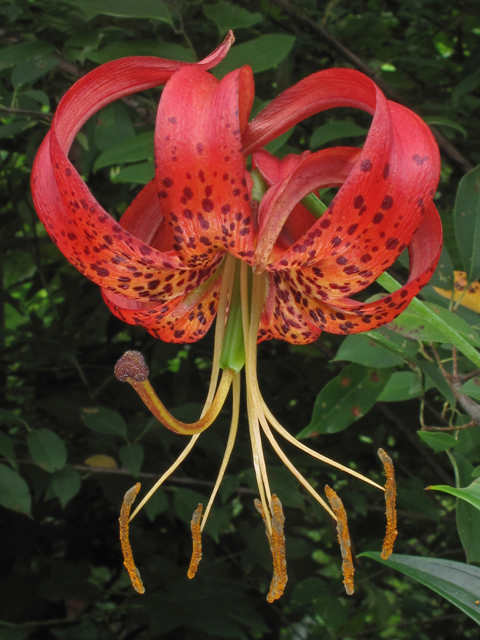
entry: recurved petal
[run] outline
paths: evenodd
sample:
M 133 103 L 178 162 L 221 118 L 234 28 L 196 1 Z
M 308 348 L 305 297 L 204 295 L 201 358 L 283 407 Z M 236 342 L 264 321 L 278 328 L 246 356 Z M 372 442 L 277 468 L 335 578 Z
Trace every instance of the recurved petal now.
M 249 67 L 244 67 L 227 75 L 221 82 L 197 67 L 190 66 L 173 75 L 164 89 L 157 115 L 155 142 L 156 158 L 156 180 L 160 206 L 172 239 L 173 248 L 188 266 L 195 267 L 209 262 L 216 253 L 227 251 L 239 257 L 251 257 L 253 246 L 252 220 L 250 206 L 250 188 L 241 146 L 241 132 L 245 128 L 253 99 L 253 77 Z
M 123 321 L 129 324 L 145 327 L 153 336 L 167 342 L 188 343 L 197 341 L 206 334 L 212 323 L 217 311 L 223 268 L 223 263 L 219 262 L 209 278 L 185 296 L 155 303 L 129 299 L 102 288 L 102 294 L 107 305 L 112 312 Z
M 36 157 L 32 173 L 32 191 L 36 209 L 49 234 L 60 249 L 76 268 L 98 284 L 110 286 L 116 290 L 120 278 L 125 278 L 137 271 L 142 275 L 164 269 L 177 269 L 181 262 L 152 248 L 146 243 L 126 232 L 99 204 L 93 197 L 67 157 L 70 146 L 76 134 L 91 115 L 109 103 L 126 95 L 162 84 L 185 63 L 146 57 L 134 57 L 114 61 L 101 66 L 79 80 L 65 95 L 60 103 L 53 120 L 51 130 L 47 135 Z M 200 65 L 211 68 L 225 56 L 232 40 L 231 33 L 222 45 Z M 138 296 L 129 289 L 122 291 L 124 295 Z M 152 195 L 151 190 L 147 189 L 148 197 Z
M 373 302 L 362 303 L 346 298 L 334 298 L 325 281 L 324 275 L 318 268 L 279 272 L 268 277 L 272 286 L 268 290 L 266 307 L 259 335 L 259 341 L 272 337 L 276 337 L 297 344 L 305 344 L 313 341 L 322 330 L 332 333 L 342 334 L 357 333 L 382 326 L 395 319 L 406 307 L 412 299 L 430 279 L 440 256 L 442 244 L 442 230 L 440 218 L 434 205 L 430 203 L 426 208 L 424 216 L 409 246 L 410 262 L 411 271 L 407 283 L 397 291 Z M 293 326 L 289 319 L 301 324 L 303 315 L 303 325 L 299 327 Z

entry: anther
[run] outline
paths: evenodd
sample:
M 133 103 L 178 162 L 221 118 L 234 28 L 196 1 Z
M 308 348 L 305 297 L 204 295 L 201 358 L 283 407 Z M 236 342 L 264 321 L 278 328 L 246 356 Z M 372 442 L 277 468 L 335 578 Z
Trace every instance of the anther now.
M 262 503 L 256 498 L 254 502 L 257 511 L 261 514 L 265 524 L 267 537 L 272 555 L 273 563 L 273 575 L 269 592 L 267 596 L 267 602 L 272 603 L 283 595 L 288 578 L 286 571 L 285 542 L 284 533 L 284 523 L 285 519 L 281 503 L 276 495 L 272 494 L 271 500 L 272 532 L 270 533 L 268 527 Z
M 344 578 L 344 584 L 347 595 L 352 595 L 354 592 L 354 569 L 351 548 L 351 542 L 348 527 L 346 511 L 341 500 L 333 489 L 326 485 L 325 492 L 331 507 L 334 512 L 337 519 L 337 534 L 343 560 L 342 565 L 342 570 Z
M 202 558 L 201 522 L 203 504 L 199 503 L 192 517 L 191 524 L 193 547 L 190 565 L 188 571 L 187 575 L 189 579 L 194 578 L 200 562 Z
M 138 382 L 142 382 L 148 379 L 149 375 L 149 369 L 141 352 L 131 350 L 126 352 L 117 362 L 114 368 L 114 372 L 117 379 L 122 382 L 127 381 L 128 377 Z
M 391 555 L 396 537 L 398 532 L 397 529 L 396 496 L 396 486 L 393 463 L 391 459 L 385 451 L 380 448 L 377 452 L 384 467 L 386 476 L 385 492 L 386 514 L 387 522 L 386 531 L 381 553 L 381 558 L 385 560 Z
M 138 569 L 136 568 L 131 547 L 129 540 L 129 519 L 131 508 L 135 499 L 139 492 L 141 487 L 141 483 L 135 483 L 137 484 L 126 492 L 121 508 L 119 521 L 120 525 L 120 536 L 121 546 L 124 558 L 124 563 L 130 578 L 132 585 L 137 592 L 141 594 L 145 593 L 145 589 Z

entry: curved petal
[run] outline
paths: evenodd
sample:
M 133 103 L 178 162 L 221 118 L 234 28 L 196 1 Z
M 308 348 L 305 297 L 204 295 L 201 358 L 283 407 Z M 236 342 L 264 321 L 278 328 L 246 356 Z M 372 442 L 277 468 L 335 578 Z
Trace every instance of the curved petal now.
M 268 290 L 265 311 L 259 333 L 259 341 L 272 337 L 276 337 L 297 344 L 306 344 L 316 339 L 321 331 L 340 334 L 358 333 L 380 327 L 395 319 L 406 307 L 413 298 L 431 278 L 440 256 L 442 244 L 442 233 L 441 220 L 435 207 L 431 202 L 426 208 L 424 216 L 409 246 L 411 271 L 407 283 L 397 291 L 373 302 L 360 303 L 348 298 L 332 299 L 331 293 L 320 284 L 322 277 L 318 270 L 315 281 L 311 276 L 310 270 L 304 270 L 280 272 L 269 278 L 269 282 L 276 285 Z M 303 324 L 298 328 L 287 322 L 289 318 Z M 290 315 L 284 314 L 286 309 Z
M 392 264 L 411 239 L 434 193 L 439 177 L 439 160 L 438 149 L 428 128 L 414 113 L 399 105 L 385 100 L 381 92 L 377 90 L 374 118 L 362 152 L 349 175 L 337 176 L 337 183 L 344 183 L 325 215 L 280 258 L 276 251 L 273 262 L 271 251 L 278 235 L 295 204 L 307 193 L 325 184 L 325 163 L 339 151 L 332 149 L 316 153 L 302 161 L 292 173 L 266 195 L 260 206 L 260 232 L 254 260 L 256 270 L 315 266 L 326 273 L 334 289 L 342 294 L 360 291 Z M 361 76 L 366 84 L 372 82 Z
M 95 200 L 67 157 L 70 145 L 83 124 L 91 115 L 109 103 L 125 95 L 162 84 L 185 63 L 146 57 L 134 57 L 114 61 L 101 66 L 80 79 L 64 96 L 54 116 L 51 129 L 44 140 L 36 157 L 32 173 L 32 192 L 36 209 L 48 232 L 59 248 L 75 267 L 97 284 L 105 285 L 126 295 L 139 297 L 135 291 L 118 287 L 133 273 L 140 273 L 138 277 L 168 269 L 177 269 L 182 263 L 178 259 L 156 250 L 124 230 Z M 210 69 L 225 56 L 231 44 L 233 36 L 229 35 L 220 47 L 200 65 Z
M 244 258 L 253 248 L 253 236 L 251 229 L 250 197 L 241 143 L 241 130 L 246 126 L 253 99 L 253 77 L 249 66 L 232 72 L 220 82 L 199 68 L 190 66 L 172 76 L 164 89 L 157 114 L 155 143 L 156 155 L 156 178 L 160 207 L 172 239 L 172 246 L 187 266 L 193 267 L 208 263 L 214 253 L 227 251 Z
M 223 267 L 221 263 L 209 278 L 186 295 L 175 299 L 157 303 L 133 301 L 102 288 L 103 298 L 112 313 L 126 323 L 144 327 L 155 337 L 167 342 L 186 343 L 195 342 L 205 335 L 212 323 L 218 309 L 218 301 L 222 278 Z

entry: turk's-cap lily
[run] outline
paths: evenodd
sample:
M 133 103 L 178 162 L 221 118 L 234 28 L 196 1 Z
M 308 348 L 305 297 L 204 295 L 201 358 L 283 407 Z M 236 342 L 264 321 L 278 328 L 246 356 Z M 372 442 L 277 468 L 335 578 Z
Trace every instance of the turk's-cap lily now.
M 144 590 L 128 541 L 128 522 L 189 453 L 202 431 L 212 424 L 233 387 L 232 421 L 226 451 L 212 495 L 204 512 L 201 504 L 192 516 L 193 554 L 188 576 L 193 578 L 201 558 L 201 534 L 232 451 L 239 421 L 240 371 L 245 367 L 248 422 L 260 499 L 255 505 L 264 520 L 275 570 L 267 600 L 273 601 L 282 595 L 287 580 L 283 529 L 284 519 L 280 498 L 271 493 L 262 447 L 262 435 L 266 437 L 281 460 L 337 523 L 347 593 L 353 593 L 353 564 L 345 510 L 339 496 L 326 486 L 327 503 L 293 465 L 278 444 L 274 432 L 313 457 L 334 466 L 386 492 L 387 528 L 382 556 L 390 555 L 396 534 L 395 485 L 392 461 L 382 449 L 378 451 L 388 479 L 385 487 L 329 459 L 296 440 L 274 417 L 261 396 L 256 373 L 256 343 L 273 337 L 295 344 L 310 344 L 324 331 L 345 335 L 370 330 L 392 321 L 431 278 L 441 251 L 442 233 L 439 215 L 432 201 L 440 174 L 439 151 L 427 126 L 409 109 L 387 100 L 371 79 L 352 69 L 330 69 L 313 74 L 280 95 L 249 123 L 254 94 L 252 71 L 247 65 L 228 74 L 220 81 L 207 72 L 225 57 L 234 39 L 231 32 L 219 48 L 197 65 L 146 57 L 130 57 L 104 64 L 79 80 L 63 97 L 34 163 L 32 189 L 36 209 L 53 241 L 76 268 L 101 287 L 102 295 L 112 312 L 127 323 L 144 326 L 152 335 L 165 341 L 185 343 L 199 340 L 217 317 L 211 384 L 202 417 L 193 424 L 184 424 L 169 414 L 149 383 L 146 363 L 138 352 L 127 352 L 116 365 L 116 376 L 132 385 L 157 418 L 173 432 L 192 436 L 184 451 L 130 515 L 139 484 L 126 493 L 120 521 L 125 563 L 137 592 Z M 69 147 L 85 122 L 97 111 L 119 98 L 164 84 L 157 114 L 155 133 L 155 179 L 145 186 L 117 223 L 96 200 L 68 158 Z M 339 147 L 277 159 L 262 147 L 310 115 L 335 107 L 356 107 L 374 116 L 363 148 Z M 396 292 L 366 303 L 353 298 L 394 263 L 407 246 L 410 259 L 409 281 Z M 326 208 L 315 194 L 327 186 L 340 189 Z

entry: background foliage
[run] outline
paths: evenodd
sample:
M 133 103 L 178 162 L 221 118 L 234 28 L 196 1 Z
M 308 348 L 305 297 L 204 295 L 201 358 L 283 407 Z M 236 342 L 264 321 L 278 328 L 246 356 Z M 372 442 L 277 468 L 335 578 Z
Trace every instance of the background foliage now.
M 150 365 L 153 385 L 182 419 L 196 418 L 207 393 L 213 336 L 188 347 L 158 343 L 141 329 L 125 326 L 107 311 L 96 287 L 76 272 L 56 250 L 36 217 L 29 192 L 30 166 L 60 98 L 79 76 L 103 62 L 128 55 L 154 55 L 193 62 L 209 53 L 231 27 L 236 32 L 236 46 L 214 72 L 218 77 L 244 63 L 253 66 L 257 92 L 255 111 L 284 89 L 312 72 L 332 66 L 355 67 L 372 75 L 388 96 L 414 108 L 435 129 L 443 156 L 441 184 L 436 199 L 444 223 L 446 248 L 432 285 L 423 292 L 431 310 L 473 347 L 480 347 L 478 278 L 480 274 L 478 169 L 468 174 L 454 203 L 460 178 L 480 162 L 480 19 L 476 0 L 447 3 L 440 0 L 306 0 L 292 7 L 284 0 L 214 2 L 171 0 L 0 0 L 0 256 L 1 284 L 0 529 L 1 533 L 0 640 L 142 638 L 279 638 L 283 640 L 478 637 L 480 583 L 479 492 L 475 479 L 480 476 L 480 391 L 474 363 L 452 347 L 445 335 L 411 308 L 385 329 L 344 339 L 326 334 L 314 345 L 298 348 L 272 341 L 259 347 L 259 380 L 271 410 L 293 433 L 318 434 L 309 441 L 322 452 L 379 480 L 383 477 L 375 452 L 382 445 L 394 456 L 399 486 L 400 533 L 395 560 L 382 566 L 376 562 L 384 527 L 382 495 L 292 451 L 292 459 L 319 487 L 327 482 L 341 492 L 348 509 L 355 552 L 370 552 L 357 560 L 356 594 L 348 599 L 343 592 L 339 553 L 331 523 L 267 450 L 273 486 L 285 503 L 289 581 L 285 596 L 273 606 L 264 602 L 272 570 L 262 522 L 253 507 L 255 491 L 246 428 L 242 429 L 226 479 L 204 535 L 204 559 L 194 582 L 185 578 L 191 547 L 189 524 L 193 510 L 211 490 L 227 435 L 228 411 L 201 438 L 195 452 L 131 527 L 131 540 L 148 594 L 136 596 L 122 567 L 116 520 L 124 492 L 139 478 L 147 489 L 179 452 L 185 441 L 158 426 L 131 390 L 120 385 L 113 376 L 113 363 L 129 348 L 141 349 Z M 96 196 L 117 217 L 153 174 L 153 124 L 159 91 L 150 91 L 110 105 L 87 123 L 70 154 Z M 331 144 L 361 144 L 369 124 L 367 115 L 345 109 L 314 116 L 268 147 L 279 155 Z M 443 598 L 457 579 L 455 606 Z M 343 393 L 342 378 L 355 380 L 351 394 Z M 391 273 L 401 282 L 406 274 L 400 262 Z M 364 385 L 374 372 L 380 384 Z M 436 558 L 437 578 L 427 558 Z M 440 485 L 437 491 L 424 492 L 427 485 Z M 467 272 L 464 283 L 453 270 Z

